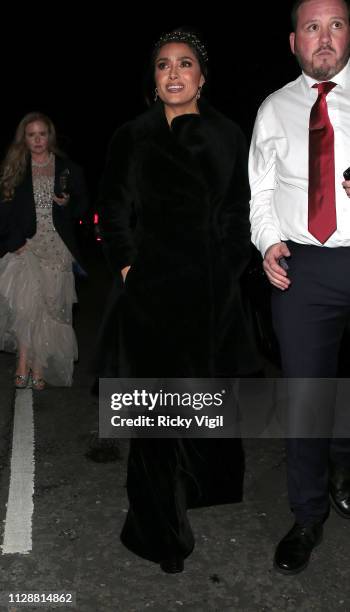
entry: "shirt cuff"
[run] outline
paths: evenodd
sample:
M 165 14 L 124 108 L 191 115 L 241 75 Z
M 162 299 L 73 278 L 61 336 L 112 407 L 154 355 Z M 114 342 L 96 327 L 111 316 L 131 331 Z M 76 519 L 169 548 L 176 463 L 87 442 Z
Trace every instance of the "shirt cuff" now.
M 260 238 L 260 239 L 257 246 L 262 255 L 262 257 L 264 257 L 266 252 L 269 247 L 280 242 L 281 242 L 281 238 L 279 234 L 271 230 L 266 230 Z

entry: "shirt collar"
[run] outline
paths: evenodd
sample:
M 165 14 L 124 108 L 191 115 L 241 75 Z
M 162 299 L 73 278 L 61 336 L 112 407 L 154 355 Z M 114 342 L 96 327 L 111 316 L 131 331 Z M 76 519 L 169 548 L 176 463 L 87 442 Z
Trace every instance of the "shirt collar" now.
M 333 76 L 330 80 L 338 85 L 344 90 L 350 83 L 350 61 L 349 59 L 344 68 L 340 72 Z M 315 83 L 319 83 L 315 79 L 311 77 L 304 72 L 303 71 L 302 76 L 307 87 L 308 88 L 312 88 Z

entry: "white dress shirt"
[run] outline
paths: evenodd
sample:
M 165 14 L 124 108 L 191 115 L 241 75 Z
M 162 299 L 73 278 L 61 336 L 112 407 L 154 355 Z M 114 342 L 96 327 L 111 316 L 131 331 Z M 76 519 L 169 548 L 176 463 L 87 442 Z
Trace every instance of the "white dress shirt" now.
M 329 247 L 350 246 L 350 200 L 342 187 L 343 171 L 350 166 L 350 62 L 331 80 L 338 85 L 327 95 L 328 114 L 334 129 L 335 157 L 335 178 L 337 231 L 322 245 L 308 230 L 308 169 L 309 123 L 310 111 L 318 96 L 318 90 L 311 87 L 316 81 L 303 73 L 297 79 L 270 95 L 263 103 L 258 112 L 252 138 L 249 159 L 249 172 L 251 187 L 251 214 L 252 240 L 264 257 L 267 248 L 280 241 L 291 240 L 298 243 Z

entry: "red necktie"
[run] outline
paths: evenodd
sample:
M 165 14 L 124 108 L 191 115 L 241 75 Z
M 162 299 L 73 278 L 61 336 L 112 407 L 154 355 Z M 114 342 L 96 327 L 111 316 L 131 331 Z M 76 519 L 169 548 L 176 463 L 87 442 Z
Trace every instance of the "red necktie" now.
M 336 219 L 335 190 L 334 147 L 334 131 L 328 115 L 326 97 L 336 84 L 328 81 L 312 85 L 318 89 L 318 97 L 311 110 L 309 126 L 309 177 L 308 200 L 308 228 L 310 233 L 323 243 L 333 234 L 337 227 Z

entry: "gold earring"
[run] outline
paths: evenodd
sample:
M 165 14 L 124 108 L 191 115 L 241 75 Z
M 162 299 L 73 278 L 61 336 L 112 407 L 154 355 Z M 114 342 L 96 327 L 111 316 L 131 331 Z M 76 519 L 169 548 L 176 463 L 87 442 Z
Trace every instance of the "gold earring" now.
M 157 88 L 155 88 L 154 95 L 154 102 L 156 102 L 158 98 L 158 92 Z

